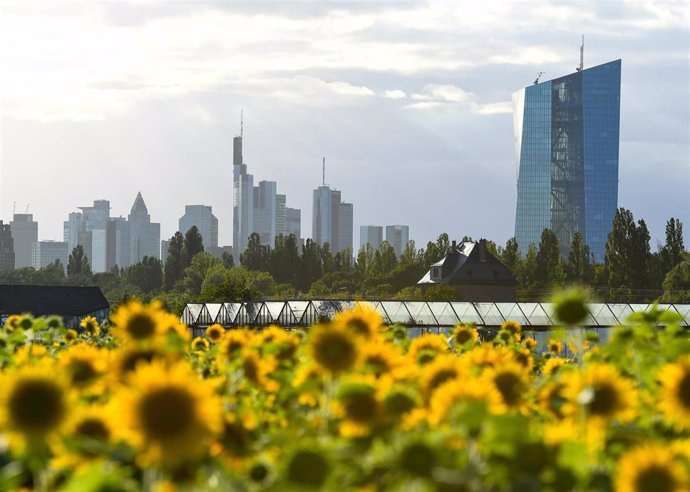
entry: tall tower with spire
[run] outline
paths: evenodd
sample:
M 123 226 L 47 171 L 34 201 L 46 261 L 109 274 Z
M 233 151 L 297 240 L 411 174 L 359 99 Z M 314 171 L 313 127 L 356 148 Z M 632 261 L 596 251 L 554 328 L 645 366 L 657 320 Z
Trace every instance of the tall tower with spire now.
M 242 150 L 243 140 L 243 115 L 241 112 L 240 131 L 240 135 L 233 138 L 233 255 L 236 264 L 239 264 L 239 256 L 246 248 L 249 237 L 253 230 L 253 210 L 254 206 L 253 199 L 253 175 L 247 173 L 247 167 L 243 160 L 243 154 Z
M 128 221 L 130 225 L 130 261 L 132 265 L 139 262 L 146 256 L 160 259 L 160 223 L 152 223 L 146 205 L 140 192 L 138 192 L 128 217 Z

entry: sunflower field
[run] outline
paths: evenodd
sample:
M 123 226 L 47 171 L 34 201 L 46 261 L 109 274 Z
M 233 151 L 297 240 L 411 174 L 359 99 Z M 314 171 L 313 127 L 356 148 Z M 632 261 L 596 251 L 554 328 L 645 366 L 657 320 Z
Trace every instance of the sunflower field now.
M 542 348 L 517 323 L 506 322 L 494 338 L 487 339 L 482 328 L 460 324 L 447 335 L 426 334 L 410 339 L 404 326 L 384 326 L 378 314 L 365 304 L 303 331 L 278 328 L 225 330 L 219 325 L 209 326 L 204 337 L 191 339 L 190 330 L 159 304 L 130 303 L 119 307 L 105 326 L 87 317 L 78 332 L 64 327 L 59 317 L 10 316 L 0 331 L 0 490 L 133 491 L 211 490 L 480 491 L 681 491 L 690 488 L 690 340 L 677 315 L 655 309 L 631 315 L 626 326 L 616 327 L 606 344 L 573 328 L 588 312 L 580 297 L 566 295 L 557 303 L 556 314 L 564 324 Z

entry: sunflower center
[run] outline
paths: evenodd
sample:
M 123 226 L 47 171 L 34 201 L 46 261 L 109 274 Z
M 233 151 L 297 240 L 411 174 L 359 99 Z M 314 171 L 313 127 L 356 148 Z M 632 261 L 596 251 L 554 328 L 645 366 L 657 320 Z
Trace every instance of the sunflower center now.
M 148 314 L 134 314 L 127 323 L 127 332 L 135 339 L 145 339 L 151 337 L 155 331 L 155 322 Z
M 347 326 L 355 333 L 359 335 L 369 335 L 371 331 L 371 327 L 364 319 L 357 317 L 353 317 L 348 321 Z
M 430 392 L 435 389 L 443 383 L 452 379 L 458 376 L 457 370 L 451 369 L 442 369 L 435 373 L 432 377 L 429 382 L 428 389 Z
M 609 416 L 615 412 L 619 403 L 618 394 L 614 387 L 608 384 L 600 384 L 593 387 L 593 396 L 589 406 L 590 414 L 597 416 Z
M 260 380 L 260 373 L 257 361 L 253 358 L 248 358 L 243 361 L 243 369 L 245 377 L 250 381 L 256 383 Z
M 128 373 L 135 369 L 137 364 L 141 361 L 148 363 L 152 361 L 156 354 L 156 352 L 152 350 L 143 350 L 130 353 L 124 359 L 122 365 L 123 371 Z
M 636 478 L 635 483 L 634 490 L 640 492 L 671 492 L 677 490 L 677 485 L 675 480 L 668 469 L 658 465 L 653 465 L 639 472 Z
M 185 434 L 193 424 L 195 419 L 194 403 L 191 396 L 183 389 L 171 387 L 166 387 L 151 392 L 142 399 L 139 409 L 141 422 L 144 433 L 156 440 L 172 440 Z
M 365 363 L 372 368 L 375 375 L 378 376 L 390 371 L 390 366 L 385 358 L 378 354 L 368 356 Z
M 358 422 L 367 422 L 372 420 L 376 416 L 377 402 L 372 393 L 363 393 L 351 396 L 345 404 L 345 410 L 348 418 Z
M 100 441 L 107 441 L 110 435 L 110 432 L 108 428 L 101 419 L 95 418 L 87 418 L 80 422 L 75 429 L 75 434 L 82 437 Z
M 470 341 L 472 339 L 472 335 L 469 331 L 463 330 L 464 331 L 459 331 L 456 335 L 456 342 L 461 345 L 466 343 Z
M 55 384 L 48 380 L 31 380 L 21 381 L 11 395 L 8 402 L 8 412 L 17 429 L 23 432 L 46 432 L 57 426 L 65 413 L 62 389 Z
M 74 384 L 78 386 L 85 386 L 95 378 L 97 374 L 97 372 L 92 363 L 86 360 L 76 359 L 70 362 L 71 379 Z
M 356 356 L 355 348 L 353 343 L 349 339 L 338 334 L 332 334 L 331 336 L 327 336 L 317 344 L 315 354 L 319 362 L 330 369 L 336 371 L 347 369 L 354 363 Z
M 520 388 L 521 390 L 520 378 L 515 374 L 511 372 L 503 372 L 496 375 L 494 379 L 494 383 L 501 394 L 503 401 L 510 406 L 516 405 L 521 400 Z
M 402 415 L 412 410 L 415 406 L 414 400 L 409 396 L 401 392 L 397 392 L 388 396 L 384 402 L 385 410 L 394 415 Z
M 679 383 L 678 388 L 678 398 L 682 404 L 686 408 L 690 408 L 690 372 L 685 372 L 685 373 Z

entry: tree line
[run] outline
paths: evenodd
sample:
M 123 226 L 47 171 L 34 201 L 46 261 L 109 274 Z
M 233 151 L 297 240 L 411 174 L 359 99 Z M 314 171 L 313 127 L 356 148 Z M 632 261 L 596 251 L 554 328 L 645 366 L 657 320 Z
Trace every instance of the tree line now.
M 228 253 L 217 259 L 204 251 L 203 239 L 195 226 L 183 235 L 179 231 L 171 238 L 165 262 L 148 256 L 136 264 L 121 269 L 116 266 L 109 272 L 92 274 L 87 256 L 80 245 L 74 248 L 65 269 L 59 261 L 42 269 L 25 268 L 0 273 L 0 283 L 63 285 L 98 285 L 113 306 L 133 296 L 146 300 L 158 298 L 167 303 L 170 309 L 180 311 L 187 302 L 214 302 L 279 298 L 380 298 L 442 300 L 455 300 L 454 290 L 442 285 L 423 290 L 415 285 L 431 266 L 451 252 L 452 243 L 447 233 L 440 234 L 436 241 L 429 241 L 424 248 L 417 249 L 414 241 L 409 241 L 400 256 L 386 240 L 377 249 L 368 244 L 354 255 L 350 248 L 333 253 L 328 243 L 321 245 L 308 238 L 302 246 L 294 235 L 277 237 L 273 246 L 262 244 L 258 234 L 251 234 L 238 266 Z M 685 250 L 682 223 L 673 217 L 667 221 L 665 242 L 652 251 L 649 232 L 644 220 L 635 221 L 631 211 L 621 208 L 616 212 L 608 239 L 603 263 L 596 263 L 581 234 L 574 234 L 566 256 L 562 256 L 556 235 L 549 229 L 543 230 L 539 243 L 528 245 L 524 254 L 514 237 L 501 246 L 487 240 L 488 250 L 503 262 L 518 282 L 518 300 L 544 300 L 554 288 L 573 283 L 589 286 L 601 301 L 646 302 L 657 300 L 668 302 L 690 302 L 690 254 Z M 461 241 L 472 241 L 466 235 Z

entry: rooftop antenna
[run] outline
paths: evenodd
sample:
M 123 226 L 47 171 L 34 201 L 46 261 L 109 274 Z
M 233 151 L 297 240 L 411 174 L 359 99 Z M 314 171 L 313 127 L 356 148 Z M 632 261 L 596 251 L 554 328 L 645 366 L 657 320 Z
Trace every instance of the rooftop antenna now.
M 537 85 L 539 82 L 540 77 L 546 72 L 540 71 L 537 76 L 534 82 L 534 85 Z
M 322 185 L 325 186 L 326 186 L 325 181 L 325 157 L 323 157 L 322 160 Z
M 243 136 L 243 108 L 241 108 L 241 126 L 240 137 L 242 140 Z
M 577 71 L 582 71 L 584 67 L 584 35 L 582 35 L 582 41 L 580 49 L 580 64 L 578 68 L 577 67 Z

